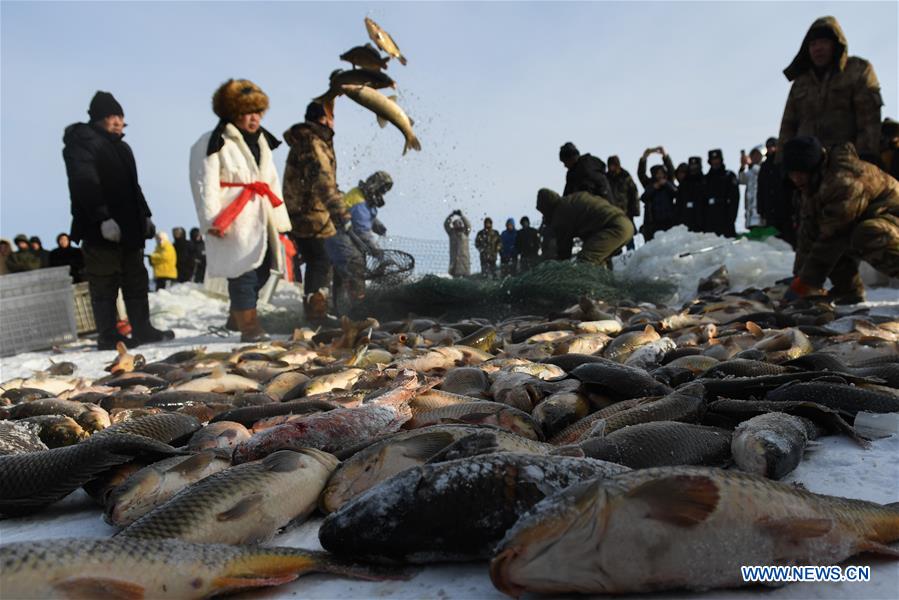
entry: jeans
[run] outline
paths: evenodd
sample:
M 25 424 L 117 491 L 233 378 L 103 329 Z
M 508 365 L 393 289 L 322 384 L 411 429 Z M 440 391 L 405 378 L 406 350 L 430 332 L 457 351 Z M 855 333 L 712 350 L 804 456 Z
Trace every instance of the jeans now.
M 269 247 L 260 266 L 237 277 L 228 279 L 228 287 L 231 309 L 236 311 L 253 309 L 257 307 L 258 294 L 270 276 L 270 268 L 272 255 Z

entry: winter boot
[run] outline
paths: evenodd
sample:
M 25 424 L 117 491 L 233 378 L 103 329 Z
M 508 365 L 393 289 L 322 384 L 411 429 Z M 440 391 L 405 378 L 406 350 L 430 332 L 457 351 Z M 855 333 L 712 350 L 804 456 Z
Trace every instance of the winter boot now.
M 241 342 L 246 343 L 252 343 L 270 340 L 268 335 L 262 328 L 259 322 L 257 311 L 254 307 L 253 309 L 237 310 L 232 311 L 235 321 L 241 333 Z
M 327 315 L 328 301 L 326 296 L 321 290 L 307 295 L 303 299 L 304 312 L 306 321 L 312 324 L 318 324 L 327 320 L 328 314 Z
M 97 345 L 97 350 L 114 350 L 119 342 L 124 343 L 127 348 L 133 348 L 138 345 L 136 341 L 121 334 L 117 328 L 117 320 L 116 303 L 114 298 L 108 299 L 96 299 L 92 298 L 92 309 L 98 334 Z
M 154 328 L 150 321 L 149 306 L 147 295 L 141 295 L 137 297 L 126 298 L 125 301 L 127 313 L 132 326 L 132 338 L 139 344 L 154 343 L 174 339 L 175 336 L 173 330 L 161 330 Z

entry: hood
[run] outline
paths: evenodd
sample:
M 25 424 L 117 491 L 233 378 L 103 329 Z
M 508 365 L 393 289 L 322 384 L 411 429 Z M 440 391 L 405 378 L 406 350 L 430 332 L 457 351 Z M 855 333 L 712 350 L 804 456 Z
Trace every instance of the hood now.
M 836 52 L 838 68 L 842 71 L 845 67 L 848 59 L 848 44 L 844 33 L 836 18 L 831 16 L 817 18 L 810 27 L 803 40 L 798 53 L 791 63 L 783 72 L 788 81 L 793 81 L 803 73 L 812 68 L 812 64 L 808 52 L 809 39 L 812 31 L 818 29 L 827 29 L 833 34 L 836 40 Z
M 555 192 L 549 189 L 544 188 L 538 191 L 536 209 L 549 219 L 561 201 L 561 197 Z
M 124 136 L 124 134 L 119 135 L 107 133 L 106 131 L 97 128 L 87 123 L 79 122 L 71 125 L 65 128 L 63 139 L 64 144 L 68 144 L 76 140 L 86 140 L 103 136 L 107 137 L 111 140 L 116 141 L 121 140 Z
M 505 224 L 507 228 L 510 224 L 513 226 L 513 230 L 516 224 L 516 223 L 514 218 L 508 218 Z
M 292 147 L 298 144 L 302 137 L 306 136 L 315 135 L 326 141 L 331 141 L 334 135 L 334 131 L 330 128 L 322 124 L 311 122 L 303 122 L 294 125 L 283 134 L 284 139 L 287 144 Z

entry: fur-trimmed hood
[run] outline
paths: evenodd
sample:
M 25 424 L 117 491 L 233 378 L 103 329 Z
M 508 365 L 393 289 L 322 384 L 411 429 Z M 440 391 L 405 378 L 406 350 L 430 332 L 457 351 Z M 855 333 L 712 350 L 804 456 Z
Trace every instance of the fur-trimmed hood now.
M 815 20 L 805 35 L 798 53 L 790 64 L 783 72 L 788 81 L 793 81 L 803 73 L 812 68 L 812 64 L 808 49 L 810 38 L 813 31 L 820 29 L 826 29 L 834 35 L 836 45 L 835 53 L 839 70 L 844 70 L 848 60 L 848 44 L 844 33 L 836 18 L 832 16 L 825 16 Z

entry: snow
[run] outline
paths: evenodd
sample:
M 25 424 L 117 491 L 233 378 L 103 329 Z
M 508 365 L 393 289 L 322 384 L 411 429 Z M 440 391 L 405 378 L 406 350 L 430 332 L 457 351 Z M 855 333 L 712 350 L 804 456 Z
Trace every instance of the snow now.
M 789 274 L 792 255 L 780 242 L 747 242 L 683 259 L 673 258 L 676 254 L 721 241 L 713 236 L 699 236 L 692 242 L 681 231 L 673 231 L 658 240 L 665 250 L 638 251 L 627 258 L 626 273 L 656 274 L 676 282 L 684 298 L 692 294 L 699 277 L 706 276 L 723 263 L 730 269 L 733 287 L 767 285 Z M 867 451 L 844 437 L 825 437 L 786 480 L 801 483 L 812 492 L 857 498 L 883 503 L 899 501 L 899 435 L 875 441 Z M 504 598 L 490 583 L 486 562 L 430 566 L 417 570 L 410 581 L 360 582 L 323 575 L 309 575 L 282 587 L 244 593 L 243 598 L 289 598 L 299 596 L 310 598 Z M 195 284 L 182 284 L 150 295 L 155 325 L 175 329 L 176 340 L 137 349 L 150 362 L 179 351 L 203 345 L 210 351 L 227 351 L 240 343 L 236 333 L 224 339 L 208 333 L 208 327 L 222 325 L 228 308 L 224 300 L 211 296 Z M 11 519 L 0 522 L 0 543 L 79 536 L 110 537 L 117 530 L 103 522 L 100 509 L 80 490 L 34 517 Z M 872 575 L 870 583 L 793 584 L 764 592 L 766 599 L 825 598 L 899 598 L 899 562 L 866 555 L 850 559 L 849 563 L 872 565 Z M 86 340 L 61 348 L 59 353 L 35 352 L 0 359 L 0 380 L 29 376 L 36 370 L 48 368 L 50 361 L 72 361 L 78 366 L 77 375 L 96 378 L 106 374 L 102 369 L 115 358 L 115 351 L 99 352 L 93 349 L 93 342 Z M 271 544 L 320 550 L 317 534 L 322 519 L 313 519 L 276 537 Z M 881 313 L 899 315 L 899 289 L 869 289 L 867 306 Z M 299 311 L 300 295 L 294 286 L 282 283 L 268 310 Z M 664 594 L 661 598 L 697 597 L 739 599 L 758 596 L 759 588 L 688 595 Z M 844 307 L 847 313 L 859 307 Z

